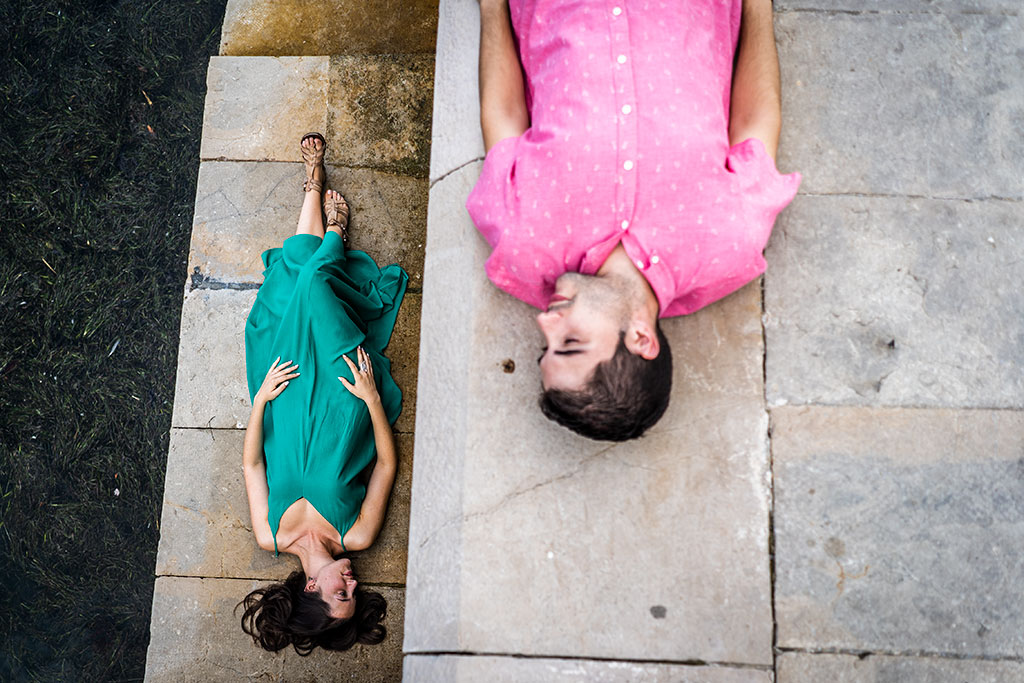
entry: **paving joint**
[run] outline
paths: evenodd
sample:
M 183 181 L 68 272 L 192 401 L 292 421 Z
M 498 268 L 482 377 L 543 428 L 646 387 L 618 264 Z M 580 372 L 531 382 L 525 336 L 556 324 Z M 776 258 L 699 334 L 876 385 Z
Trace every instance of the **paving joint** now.
M 936 10 L 855 10 L 828 8 L 782 8 L 774 8 L 774 14 L 810 14 L 868 16 L 911 16 L 915 15 L 932 16 L 962 15 L 989 16 L 1004 16 L 1015 17 L 1020 16 L 1020 12 L 1011 10 L 993 10 L 989 11 L 966 8 L 962 9 Z
M 451 175 L 472 164 L 477 162 L 481 162 L 486 158 L 483 156 L 478 156 L 459 165 L 444 173 L 435 179 L 430 181 L 430 188 L 433 188 L 438 183 L 442 181 Z
M 501 657 L 511 659 L 540 660 L 561 660 L 587 662 L 637 664 L 656 665 L 685 666 L 697 668 L 715 668 L 762 671 L 767 672 L 773 671 L 773 665 L 736 662 L 707 661 L 698 659 L 675 660 L 669 659 L 621 658 L 554 654 L 537 654 L 479 651 L 459 651 L 426 650 L 405 652 L 406 657 Z
M 908 199 L 976 203 L 989 201 L 998 202 L 1019 203 L 1024 202 L 1024 197 L 1011 197 L 995 195 L 972 197 L 956 197 L 932 195 L 873 193 L 849 192 L 806 192 L 800 191 L 797 196 L 804 197 L 845 197 L 891 199 Z
M 838 655 L 855 656 L 862 660 L 874 656 L 899 657 L 908 657 L 970 661 L 986 661 L 1024 663 L 1024 657 L 1012 655 L 973 655 L 961 653 L 919 650 L 909 651 L 911 650 L 892 651 L 875 649 L 867 650 L 840 648 L 812 648 L 776 647 L 777 651 L 781 654 Z

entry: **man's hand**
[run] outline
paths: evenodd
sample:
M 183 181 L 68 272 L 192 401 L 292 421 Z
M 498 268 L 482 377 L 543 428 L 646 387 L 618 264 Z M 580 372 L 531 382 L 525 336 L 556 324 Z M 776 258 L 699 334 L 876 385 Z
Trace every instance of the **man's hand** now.
M 734 145 L 752 137 L 762 141 L 769 155 L 775 159 L 781 127 L 781 103 L 779 67 L 773 28 L 771 0 L 744 0 L 736 62 L 732 83 L 729 128 L 730 145 Z
M 299 376 L 298 366 L 291 361 L 287 361 L 279 366 L 280 358 L 279 356 L 271 366 L 260 388 L 254 398 L 254 405 L 258 403 L 267 404 L 281 394 L 288 385 L 290 380 Z

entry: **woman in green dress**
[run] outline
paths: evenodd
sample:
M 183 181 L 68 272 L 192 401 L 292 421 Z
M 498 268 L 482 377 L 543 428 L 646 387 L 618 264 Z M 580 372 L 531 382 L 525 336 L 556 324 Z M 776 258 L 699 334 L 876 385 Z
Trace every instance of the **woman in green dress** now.
M 366 253 L 344 249 L 349 208 L 339 193 L 324 191 L 324 136 L 311 132 L 300 143 L 306 167 L 305 195 L 296 234 L 263 254 L 264 280 L 246 323 L 245 334 L 247 380 L 253 408 L 246 431 L 243 453 L 243 468 L 254 534 L 261 549 L 297 555 L 303 567 L 283 581 L 255 590 L 243 599 L 242 627 L 263 648 L 275 651 L 291 645 L 301 654 L 308 654 L 316 646 L 342 651 L 357 642 L 369 644 L 383 641 L 385 601 L 381 595 L 359 588 L 346 553 L 370 547 L 381 529 L 397 466 L 392 426 L 401 409 L 401 393 L 390 374 L 390 363 L 383 355 L 407 284 L 407 274 L 396 264 L 379 269 Z

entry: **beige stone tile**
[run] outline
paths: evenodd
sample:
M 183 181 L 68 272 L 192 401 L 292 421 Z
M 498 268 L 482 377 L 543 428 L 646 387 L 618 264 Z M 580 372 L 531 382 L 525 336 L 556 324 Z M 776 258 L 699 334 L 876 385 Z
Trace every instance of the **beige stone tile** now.
M 156 573 L 162 575 L 267 579 L 282 579 L 300 566 L 296 558 L 285 554 L 275 558 L 273 553 L 260 549 L 254 540 L 240 464 L 244 434 L 242 430 L 173 429 L 171 434 Z M 405 583 L 413 440 L 411 435 L 398 435 L 397 442 L 400 464 L 383 531 L 374 546 L 367 551 L 353 554 L 354 565 L 360 579 L 372 583 Z
M 553 658 L 535 659 L 495 656 L 409 655 L 405 658 L 404 681 L 428 681 L 435 683 L 475 683 L 482 680 L 491 683 L 519 683 L 525 681 L 541 681 L 548 683 L 587 681 L 591 683 L 772 683 L 771 671 L 761 670 L 632 662 L 572 660 Z
M 419 361 L 419 348 L 421 305 L 422 294 L 407 292 L 398 315 L 393 333 L 386 353 L 391 362 L 392 375 L 403 394 L 403 411 L 394 425 L 395 431 L 409 433 L 414 431 L 416 421 L 417 377 Z
M 942 653 L 980 657 L 1021 657 L 1024 653 L 1024 600 L 1018 587 L 1024 582 L 1024 568 L 1018 560 L 1024 553 L 1024 493 L 1020 445 L 1024 440 L 1024 413 L 1013 411 L 902 409 L 842 407 L 786 407 L 772 410 L 772 444 L 774 475 L 775 601 L 779 646 L 789 648 Z
M 401 676 L 400 634 L 404 609 L 404 591 L 399 588 L 376 588 L 388 601 L 388 613 L 385 623 L 390 636 L 378 646 L 357 646 L 345 652 L 328 652 L 318 649 L 308 657 L 300 657 L 290 648 L 275 654 L 262 650 L 240 628 L 240 614 L 234 614 L 235 605 L 260 582 L 247 580 L 158 577 L 155 584 L 150 643 L 147 659 L 146 680 L 151 683 L 256 680 L 283 681 L 348 681 L 352 680 L 397 681 Z
M 433 53 L 437 26 L 437 0 L 330 0 L 326 2 L 315 0 L 228 0 L 221 36 L 220 55 L 321 55 L 403 53 Z
M 305 172 L 301 163 L 203 162 L 200 167 L 189 260 L 189 272 L 194 284 L 210 281 L 217 283 L 261 283 L 263 268 L 261 255 L 264 250 L 277 246 L 294 234 L 303 197 L 301 187 Z M 343 193 L 351 206 L 350 231 L 351 248 L 367 251 L 380 265 L 397 262 L 409 273 L 411 288 L 421 288 L 426 223 L 427 181 L 378 171 L 331 166 L 327 170 L 327 185 Z
M 337 141 L 326 155 L 328 162 L 345 166 L 368 167 L 418 177 L 427 177 L 429 168 L 430 140 L 434 60 L 432 55 L 340 56 L 330 58 L 330 89 L 328 103 L 328 132 L 332 141 Z
M 196 289 L 186 293 L 183 303 L 174 408 L 172 418 L 172 427 L 245 428 L 251 408 L 245 374 L 244 324 L 256 296 L 256 290 L 212 289 Z
M 865 657 L 846 655 L 784 653 L 777 660 L 777 683 L 818 683 L 825 681 L 832 683 L 887 683 L 895 681 L 902 683 L 943 683 L 957 681 L 969 681 L 973 683 L 1013 683 L 1024 680 L 1024 663 L 1009 661 L 960 660 L 931 657 L 873 655 Z
M 301 161 L 299 142 L 302 135 L 311 131 L 325 132 L 327 128 L 329 61 L 327 57 L 215 57 L 211 58 L 207 78 L 207 90 L 200 155 L 201 159 Z
M 436 366 L 421 365 L 417 433 L 418 461 L 430 468 L 414 481 L 413 520 L 422 515 L 429 521 L 414 524 L 410 541 L 410 607 L 405 651 L 443 650 L 771 664 L 772 627 L 768 564 L 767 417 L 763 404 L 760 293 L 758 282 L 696 315 L 666 321 L 664 330 L 674 345 L 674 401 L 662 421 L 642 440 L 615 445 L 584 440 L 544 419 L 535 405 L 540 383 L 536 360 L 542 342 L 532 320 L 534 311 L 488 284 L 482 270 L 487 250 L 460 206 L 473 169 L 452 174 L 432 188 L 421 348 L 426 359 L 445 349 Z M 458 629 L 450 626 L 452 586 L 458 593 Z M 427 490 L 446 474 L 451 494 Z M 445 284 L 458 279 L 460 298 L 454 302 Z M 630 590 L 619 590 L 626 575 Z

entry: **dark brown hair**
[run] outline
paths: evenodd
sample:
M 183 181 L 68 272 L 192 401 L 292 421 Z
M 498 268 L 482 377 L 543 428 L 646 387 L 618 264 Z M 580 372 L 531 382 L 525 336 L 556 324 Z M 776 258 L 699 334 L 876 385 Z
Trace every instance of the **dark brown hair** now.
M 596 366 L 591 378 L 582 389 L 573 391 L 550 389 L 543 392 L 540 399 L 540 407 L 545 416 L 579 434 L 595 440 L 623 441 L 639 437 L 662 417 L 669 403 L 672 380 L 672 361 L 670 345 L 658 325 L 656 331 L 660 347 L 659 355 L 654 359 L 649 360 L 630 352 L 625 344 L 625 332 L 621 333 L 618 345 L 612 357 Z
M 299 655 L 306 656 L 317 646 L 330 650 L 347 650 L 356 643 L 377 644 L 385 639 L 386 629 L 381 622 L 386 612 L 386 600 L 378 593 L 357 588 L 354 594 L 356 606 L 354 615 L 347 619 L 337 619 L 330 616 L 328 607 L 318 592 L 305 592 L 306 579 L 304 571 L 294 571 L 283 581 L 259 588 L 248 594 L 235 608 L 244 607 L 241 623 L 243 630 L 261 647 L 270 651 L 278 651 L 291 644 Z

